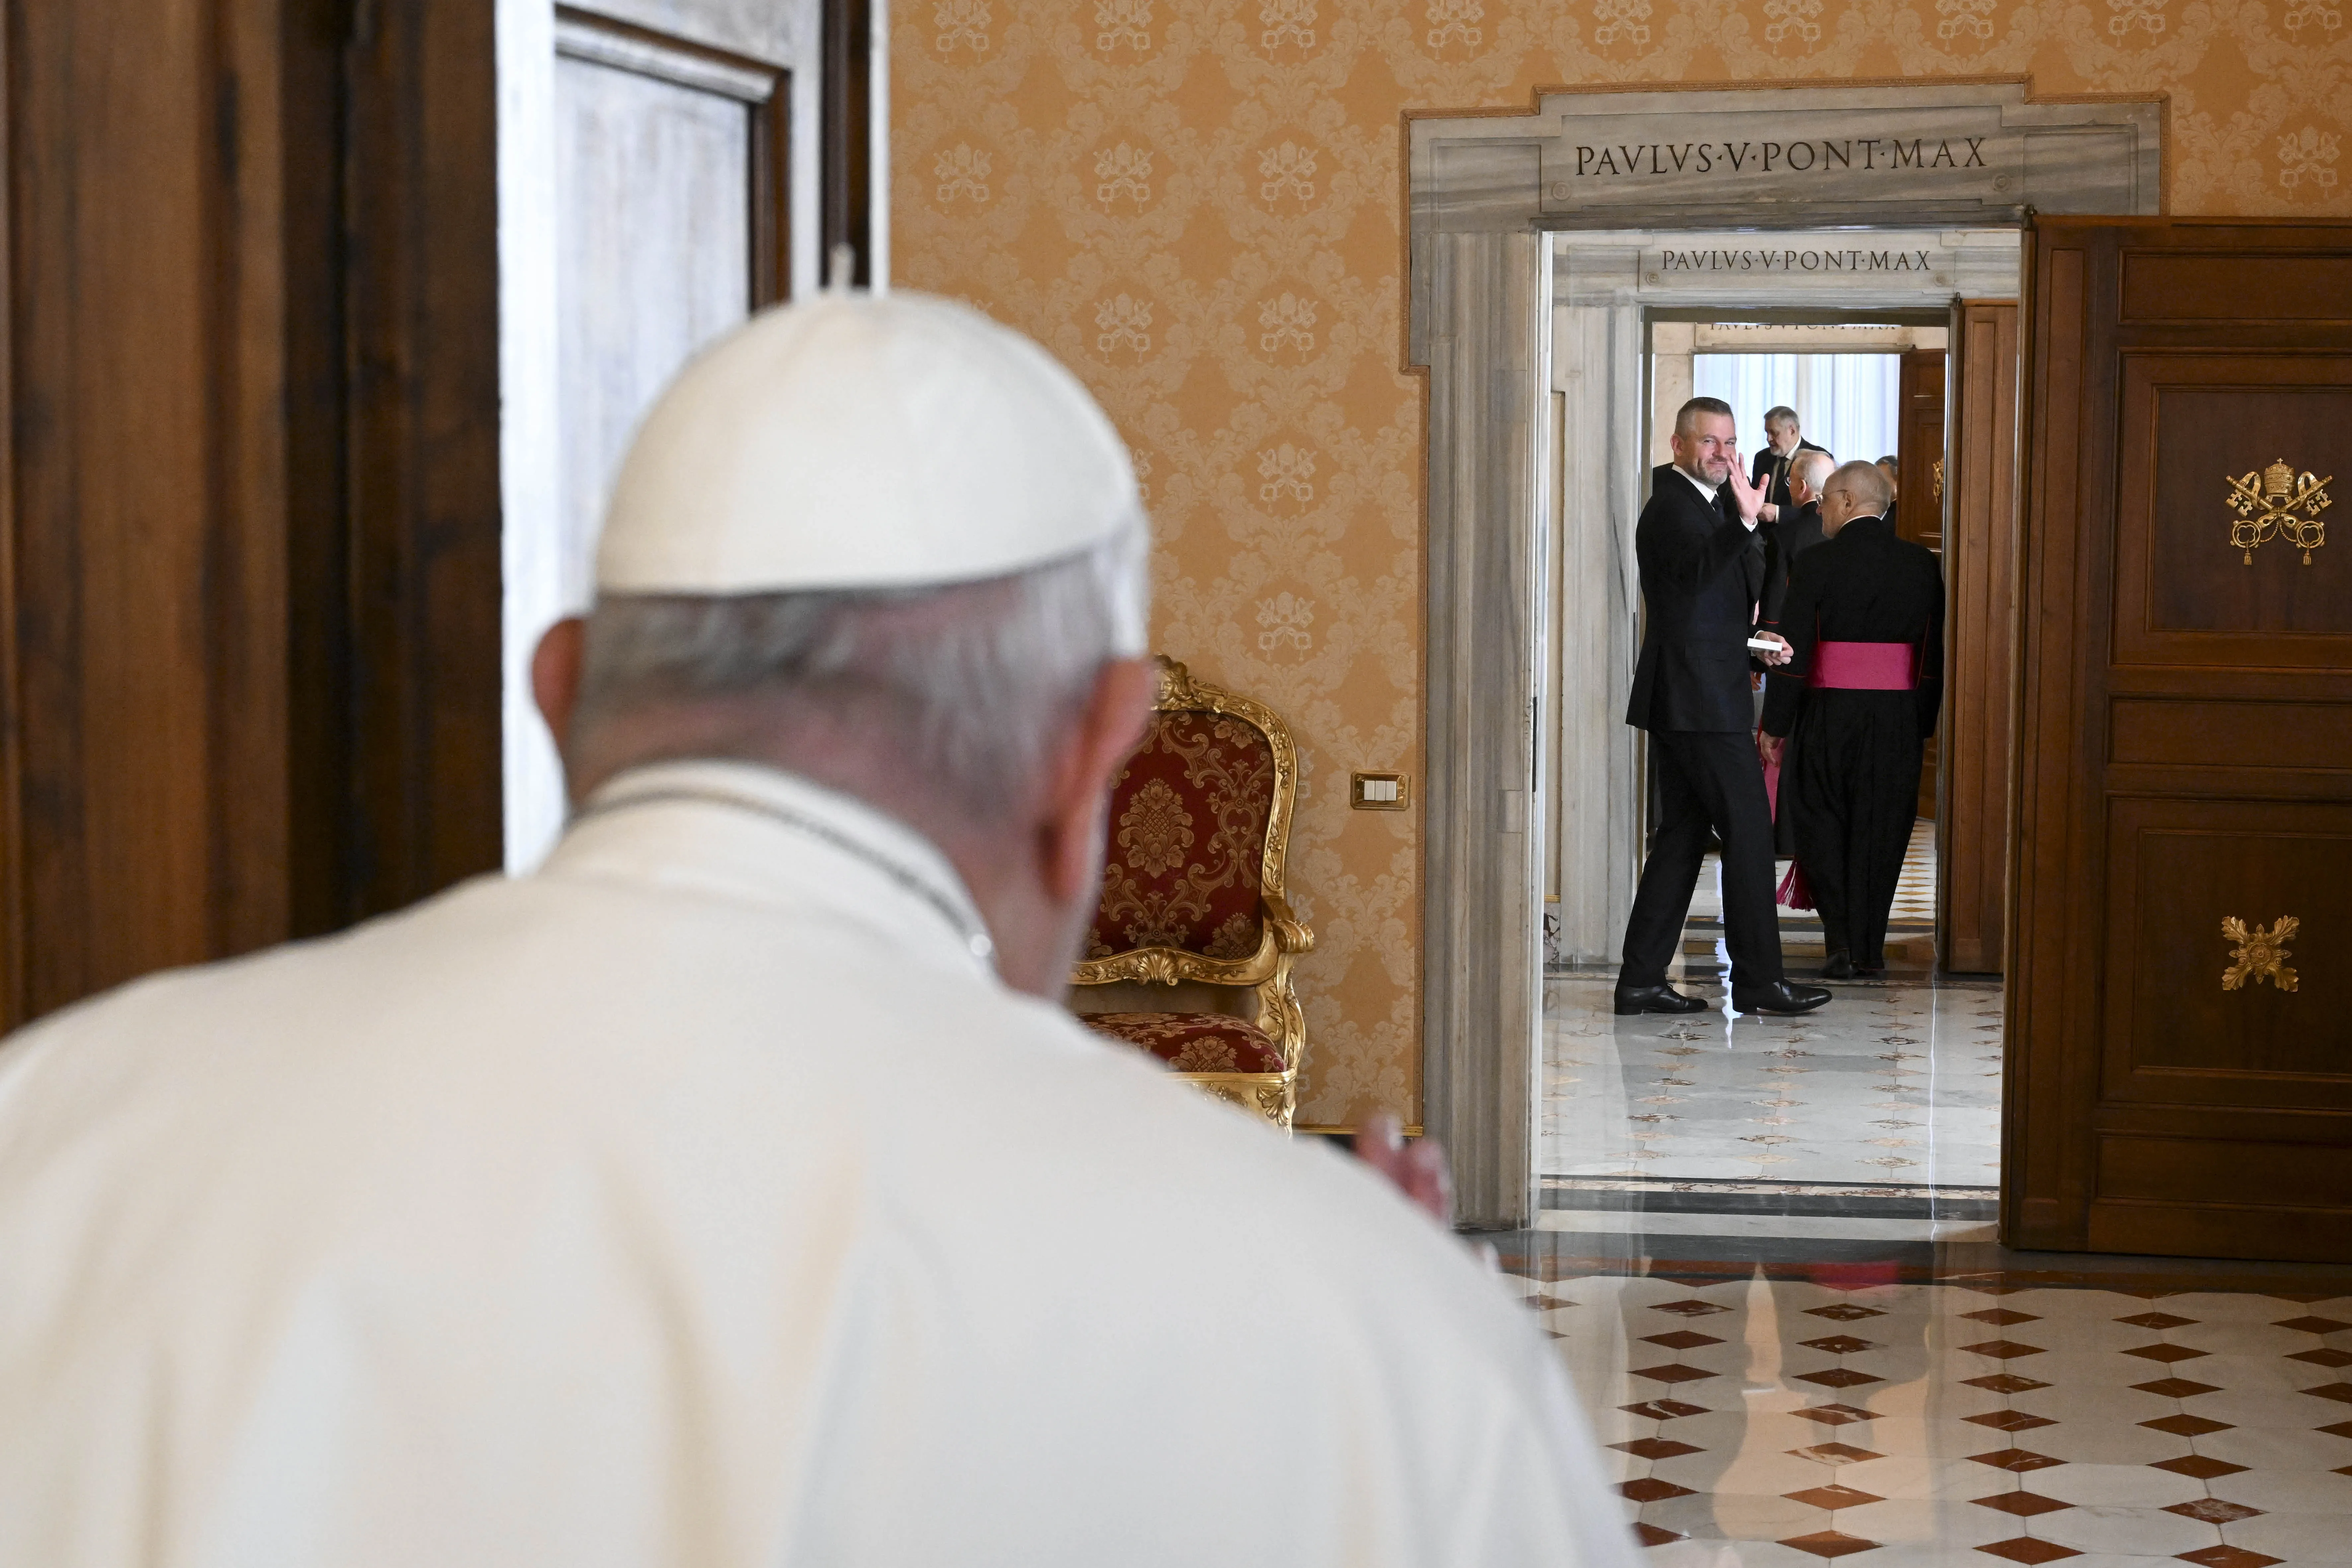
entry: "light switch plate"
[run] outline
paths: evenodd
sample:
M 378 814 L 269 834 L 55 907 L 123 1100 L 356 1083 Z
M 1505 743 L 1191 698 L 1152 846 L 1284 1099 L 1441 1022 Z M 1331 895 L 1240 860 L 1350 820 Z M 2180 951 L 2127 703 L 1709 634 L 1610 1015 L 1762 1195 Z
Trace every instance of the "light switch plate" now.
M 1351 773 L 1350 807 L 1360 810 L 1403 811 L 1410 806 L 1410 782 L 1405 774 L 1395 773 Z

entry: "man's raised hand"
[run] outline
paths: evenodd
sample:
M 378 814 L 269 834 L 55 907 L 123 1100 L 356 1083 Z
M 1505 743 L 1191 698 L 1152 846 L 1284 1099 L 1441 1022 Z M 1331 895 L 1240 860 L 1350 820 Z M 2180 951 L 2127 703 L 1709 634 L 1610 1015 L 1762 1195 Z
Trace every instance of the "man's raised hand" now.
M 1726 480 L 1731 488 L 1738 512 L 1744 524 L 1751 530 L 1756 526 L 1765 505 L 1766 487 L 1750 482 L 1743 466 L 1745 456 L 1735 451 Z

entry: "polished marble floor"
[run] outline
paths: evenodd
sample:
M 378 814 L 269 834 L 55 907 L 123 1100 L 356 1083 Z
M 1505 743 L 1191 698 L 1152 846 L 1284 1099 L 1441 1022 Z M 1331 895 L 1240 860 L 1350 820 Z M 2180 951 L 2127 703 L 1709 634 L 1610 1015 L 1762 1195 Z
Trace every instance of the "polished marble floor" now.
M 1721 1010 L 1681 1016 L 1612 1016 L 1612 979 L 1605 974 L 1565 974 L 1547 978 L 1546 1076 L 1541 1173 L 1555 1178 L 1985 1188 L 1997 1186 L 2002 994 L 1997 985 L 1886 984 L 1842 986 L 1827 1007 L 1804 1016 L 1731 1016 Z M 1720 982 L 1685 981 L 1719 1002 Z M 1553 1195 L 1622 1188 L 1554 1186 Z
M 1612 1468 L 1631 1527 L 1660 1568 L 1741 1568 L 1856 1559 L 1885 1568 L 2065 1562 L 2076 1568 L 2352 1563 L 2352 1269 L 2007 1252 L 1996 1240 L 2003 996 L 1997 983 L 1940 980 L 1932 973 L 1933 825 L 1922 823 L 1898 900 L 1884 982 L 1837 984 L 1828 1007 L 1798 1018 L 1730 1016 L 1710 884 L 1696 900 L 1676 981 L 1716 1005 L 1691 1016 L 1614 1017 L 1609 972 L 1548 973 L 1540 1213 L 1535 1228 L 1494 1238 L 1504 1269 L 1557 1339 Z M 1781 926 L 1793 975 L 1818 963 L 1818 925 L 1785 910 Z
M 1854 1264 L 1732 1273 L 1582 1272 L 1539 1249 L 1506 1254 L 1516 1284 L 1559 1341 L 1649 1563 L 1701 1568 L 1804 1563 L 1859 1556 L 1869 1567 L 2071 1561 L 2080 1568 L 2151 1568 L 2181 1561 L 2218 1568 L 2352 1561 L 2352 1271 L 2337 1270 L 2308 1289 L 2221 1289 L 2181 1262 L 2156 1283 L 2053 1284 L 1993 1271 L 1907 1283 L 1908 1270 Z

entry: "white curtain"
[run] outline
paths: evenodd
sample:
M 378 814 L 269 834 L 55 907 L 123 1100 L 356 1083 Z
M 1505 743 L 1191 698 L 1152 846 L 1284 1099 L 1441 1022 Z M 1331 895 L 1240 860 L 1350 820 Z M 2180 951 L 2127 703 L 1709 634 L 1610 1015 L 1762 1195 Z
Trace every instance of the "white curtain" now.
M 1763 415 L 1768 408 L 1784 405 L 1798 412 L 1802 437 L 1829 450 L 1839 461 L 1869 460 L 1895 453 L 1899 415 L 1900 354 L 1882 353 L 1700 353 L 1694 356 L 1695 395 L 1719 398 L 1731 405 L 1742 452 L 1750 456 L 1764 446 Z

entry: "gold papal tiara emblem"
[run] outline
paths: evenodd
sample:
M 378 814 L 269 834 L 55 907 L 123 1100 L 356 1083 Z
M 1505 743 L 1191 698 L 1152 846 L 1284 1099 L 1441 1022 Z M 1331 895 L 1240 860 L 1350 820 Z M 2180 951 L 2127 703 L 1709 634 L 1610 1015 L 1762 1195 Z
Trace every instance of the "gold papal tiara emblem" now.
M 2229 531 L 2231 546 L 2242 549 L 2244 564 L 2252 565 L 2252 550 L 2277 536 L 2303 552 L 2302 563 L 2311 564 L 2311 551 L 2325 544 L 2325 525 L 2317 515 L 2332 503 L 2326 488 L 2333 478 L 2318 479 L 2307 470 L 2299 474 L 2281 458 L 2265 468 L 2227 480 L 2230 490 L 2225 502 L 2237 515 Z

